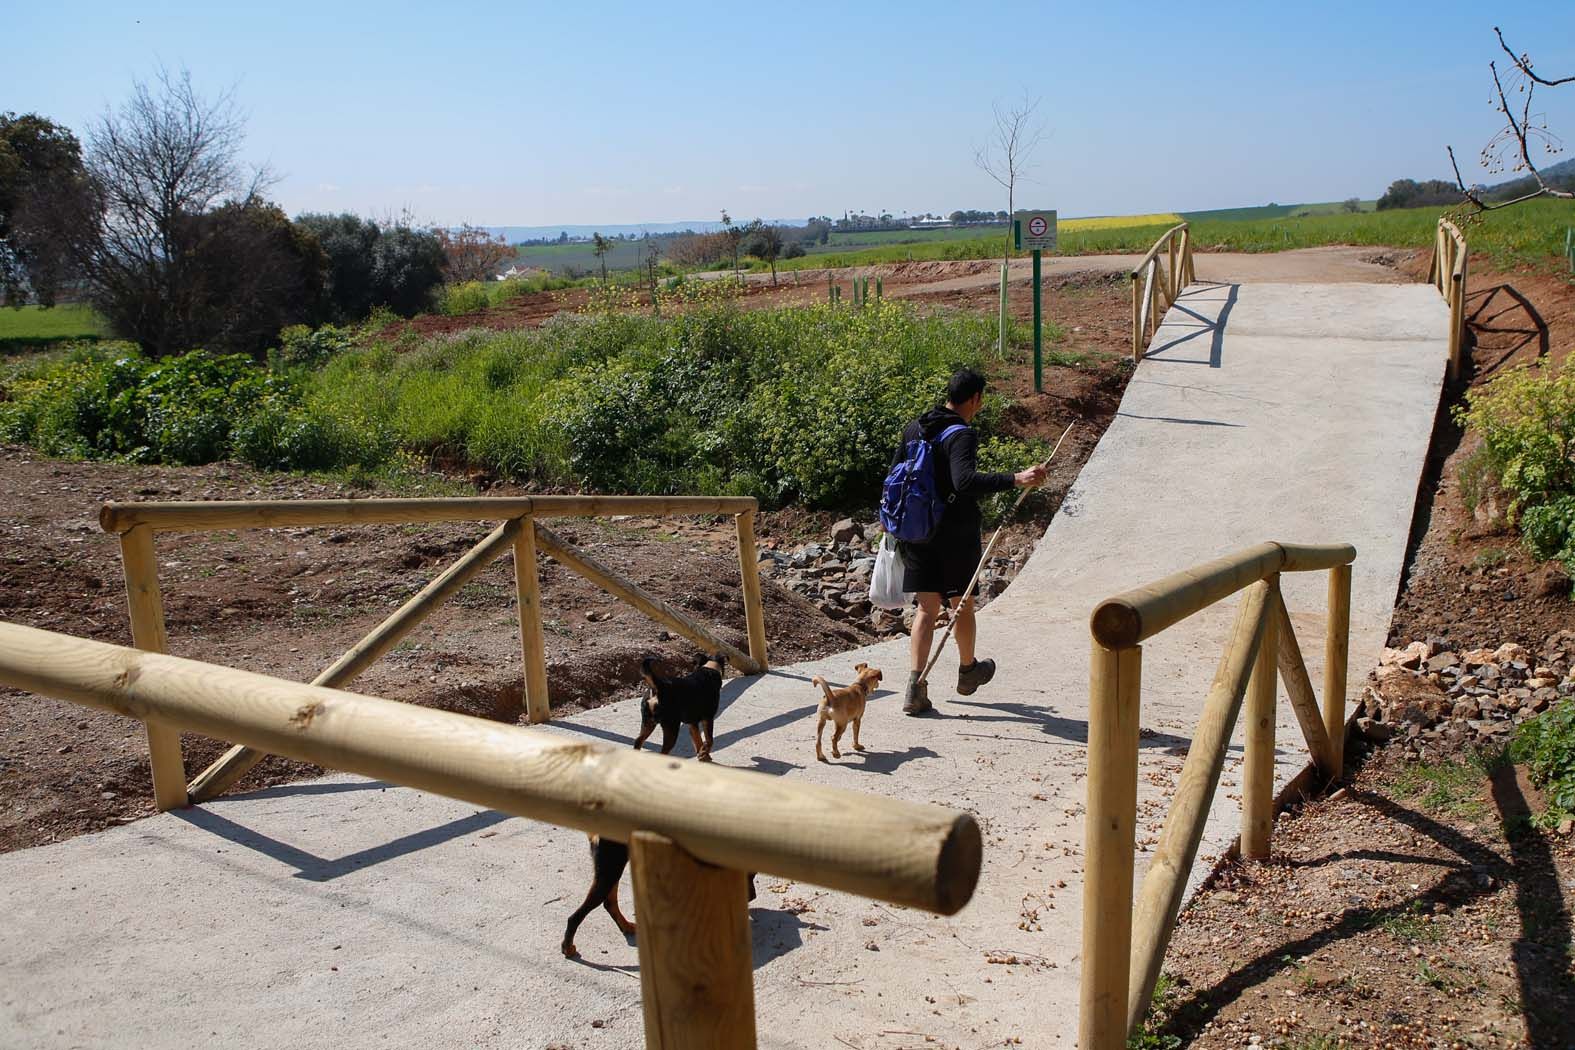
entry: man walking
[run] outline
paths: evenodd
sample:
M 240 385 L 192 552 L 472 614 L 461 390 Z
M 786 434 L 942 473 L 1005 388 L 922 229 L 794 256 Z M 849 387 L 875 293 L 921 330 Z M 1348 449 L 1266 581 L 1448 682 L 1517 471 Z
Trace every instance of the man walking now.
M 927 541 L 899 543 L 904 569 L 904 592 L 915 593 L 917 608 L 910 639 L 911 671 L 903 708 L 904 714 L 919 715 L 932 709 L 925 684 L 919 681 L 929 654 L 943 599 L 952 606 L 959 661 L 958 694 L 968 696 L 994 677 L 995 661 L 975 658 L 976 626 L 973 595 L 963 595 L 982 557 L 980 496 L 1017 487 L 1041 485 L 1048 471 L 1041 465 L 1014 473 L 980 473 L 977 468 L 978 434 L 968 425 L 981 409 L 986 380 L 981 374 L 965 368 L 950 377 L 945 404 L 924 414 L 904 430 L 896 461 L 901 462 L 911 441 L 933 442 L 937 493 L 945 505 L 939 523 Z

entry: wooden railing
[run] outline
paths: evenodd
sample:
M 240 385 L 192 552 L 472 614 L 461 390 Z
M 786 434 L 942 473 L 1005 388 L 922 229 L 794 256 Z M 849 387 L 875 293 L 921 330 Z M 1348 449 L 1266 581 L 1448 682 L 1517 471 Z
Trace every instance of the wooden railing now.
M 1465 301 L 1468 266 L 1468 256 L 1466 240 L 1458 227 L 1447 219 L 1439 218 L 1430 265 L 1429 280 L 1447 300 L 1450 311 L 1449 353 L 1448 373 L 1451 380 L 1458 379 L 1462 370 L 1466 323 Z
M 139 649 L 165 653 L 168 648 L 153 536 L 162 531 L 208 531 L 259 527 L 427 523 L 445 521 L 502 521 L 494 530 L 312 680 L 313 686 L 342 687 L 349 683 L 506 550 L 513 554 L 524 670 L 524 706 L 529 722 L 541 723 L 550 717 L 537 561 L 537 549 L 708 652 L 724 651 L 733 665 L 749 675 L 767 670 L 767 652 L 754 529 L 757 501 L 746 497 L 525 496 L 497 498 L 386 499 L 105 503 L 100 512 L 101 528 L 120 537 L 133 641 Z M 688 514 L 734 514 L 749 650 L 748 654 L 575 548 L 539 522 L 540 518 Z M 221 795 L 267 755 L 253 747 L 238 743 L 189 783 L 185 782 L 179 734 L 183 727 L 152 721 L 146 725 L 156 806 L 162 811 Z
M 746 873 L 761 872 L 944 915 L 957 913 L 973 895 L 983 854 L 980 828 L 967 813 L 643 752 L 149 652 L 0 622 L 0 684 L 164 725 L 181 726 L 271 752 L 630 843 L 647 1048 L 750 1048 L 756 1046 Z
M 1266 542 L 1105 601 L 1093 611 L 1088 742 L 1089 760 L 1079 1048 L 1083 1050 L 1119 1050 L 1142 1025 L 1181 904 L 1244 697 L 1247 705 L 1240 847 L 1245 858 L 1268 856 L 1273 816 L 1277 669 L 1319 773 L 1337 779 L 1343 762 L 1352 546 L 1302 546 Z M 1133 913 L 1133 888 L 1140 707 L 1141 641 L 1241 589 L 1246 591 L 1208 695 Z M 1279 589 L 1280 572 L 1329 571 L 1323 701 L 1321 713 Z
M 1181 223 L 1166 231 L 1131 272 L 1132 302 L 1132 351 L 1134 362 L 1142 360 L 1146 343 L 1154 334 L 1164 313 L 1175 301 L 1181 290 L 1196 280 L 1189 223 Z M 1162 263 L 1158 255 L 1163 249 L 1167 254 L 1166 262 Z

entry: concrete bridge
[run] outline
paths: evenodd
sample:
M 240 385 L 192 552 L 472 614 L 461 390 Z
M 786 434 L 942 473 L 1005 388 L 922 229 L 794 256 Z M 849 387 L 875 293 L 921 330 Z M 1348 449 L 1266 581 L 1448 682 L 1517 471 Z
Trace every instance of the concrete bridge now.
M 895 688 L 873 700 L 863 734 L 868 751 L 824 766 L 813 761 L 814 673 L 845 681 L 856 660 L 882 667 L 894 687 L 904 680 L 906 639 L 729 683 L 715 743 L 718 763 L 974 811 L 984 831 L 985 863 L 976 898 L 959 915 L 943 919 L 762 876 L 752 909 L 759 1041 L 765 1047 L 984 1047 L 1014 1037 L 1035 1048 L 1076 1044 L 1090 610 L 1103 597 L 1261 540 L 1354 543 L 1350 693 L 1358 692 L 1384 641 L 1447 361 L 1449 308 L 1431 285 L 1198 283 L 1180 292 L 1133 377 L 1117 414 L 1025 570 L 980 619 L 981 651 L 1001 664 L 995 682 L 966 700 L 950 694 L 951 656 L 936 671 L 934 717 L 902 718 Z M 579 932 L 580 962 L 557 954 L 564 918 L 589 884 L 585 837 L 406 789 L 340 776 L 219 800 L 0 860 L 0 1045 L 38 1047 L 219 1045 L 626 1048 L 643 1044 L 637 952 L 599 912 Z M 1217 606 L 1177 625 L 1145 645 L 1138 835 L 1140 877 L 1234 612 Z M 1285 578 L 1285 598 L 1317 681 L 1324 608 L 1321 577 Z M 638 712 L 624 702 L 552 724 L 564 736 L 625 743 L 638 729 Z M 1223 851 L 1238 828 L 1237 748 L 1210 817 L 1201 860 Z M 1281 704 L 1279 779 L 1293 775 L 1306 759 L 1289 705 Z

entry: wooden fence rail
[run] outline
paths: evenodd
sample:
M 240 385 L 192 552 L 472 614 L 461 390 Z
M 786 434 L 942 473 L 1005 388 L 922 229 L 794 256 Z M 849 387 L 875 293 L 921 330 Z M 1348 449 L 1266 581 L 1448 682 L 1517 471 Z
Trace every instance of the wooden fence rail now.
M 1450 310 L 1449 356 L 1448 373 L 1451 380 L 1458 379 L 1462 372 L 1466 330 L 1466 315 L 1465 304 L 1468 264 L 1467 244 L 1463 234 L 1455 224 L 1444 218 L 1439 218 L 1430 265 L 1429 280 L 1446 299 Z
M 1142 359 L 1146 343 L 1154 335 L 1162 315 L 1176 300 L 1181 290 L 1196 280 L 1189 223 L 1181 223 L 1166 231 L 1149 250 L 1130 274 L 1132 290 L 1132 354 L 1135 362 Z M 1158 257 L 1161 251 L 1167 254 L 1163 264 Z
M 158 725 L 182 726 L 254 748 L 439 794 L 500 811 L 631 842 L 647 1047 L 753 1048 L 752 974 L 744 872 L 760 872 L 945 915 L 955 914 L 972 898 L 983 854 L 980 828 L 967 813 L 568 738 L 556 734 L 0 622 L 0 684 L 102 709 Z M 725 1005 L 725 1012 L 691 1010 L 696 1001 Z
M 499 526 L 317 676 L 311 684 L 335 688 L 347 685 L 507 550 L 513 554 L 521 639 L 526 717 L 533 724 L 550 719 L 542 614 L 536 556 L 538 550 L 709 652 L 724 651 L 734 667 L 749 675 L 767 670 L 767 650 L 754 527 L 757 502 L 748 497 L 525 496 L 465 498 L 104 503 L 99 514 L 102 529 L 120 535 L 134 645 L 145 650 L 164 653 L 168 649 L 153 537 L 159 531 L 206 531 L 260 527 L 424 523 L 450 521 L 501 521 Z M 606 567 L 541 525 L 537 518 L 683 514 L 733 514 L 735 521 L 748 644 L 746 652 Z M 235 784 L 267 754 L 239 742 L 189 783 L 185 782 L 179 735 L 180 727 L 149 720 L 147 730 L 156 805 L 162 810 L 217 797 Z
M 1246 707 L 1240 850 L 1245 857 L 1266 858 L 1271 847 L 1277 679 L 1282 680 L 1318 771 L 1331 780 L 1340 776 L 1344 736 L 1352 546 L 1304 546 L 1266 542 L 1101 602 L 1091 615 L 1091 656 L 1080 1032 L 1081 1050 L 1121 1050 L 1142 1025 L 1185 892 L 1235 726 Z M 1134 874 L 1142 641 L 1240 590 L 1245 593 L 1200 716 L 1162 831 L 1134 905 Z M 1323 704 L 1321 712 L 1278 585 L 1281 572 L 1325 571 L 1329 573 Z

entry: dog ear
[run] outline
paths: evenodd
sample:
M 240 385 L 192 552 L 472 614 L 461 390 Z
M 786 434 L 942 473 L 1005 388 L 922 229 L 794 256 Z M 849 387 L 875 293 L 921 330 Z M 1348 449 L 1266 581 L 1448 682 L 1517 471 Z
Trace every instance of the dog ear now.
M 855 665 L 854 668 L 855 672 L 862 672 L 868 668 L 868 664 L 862 662 Z

